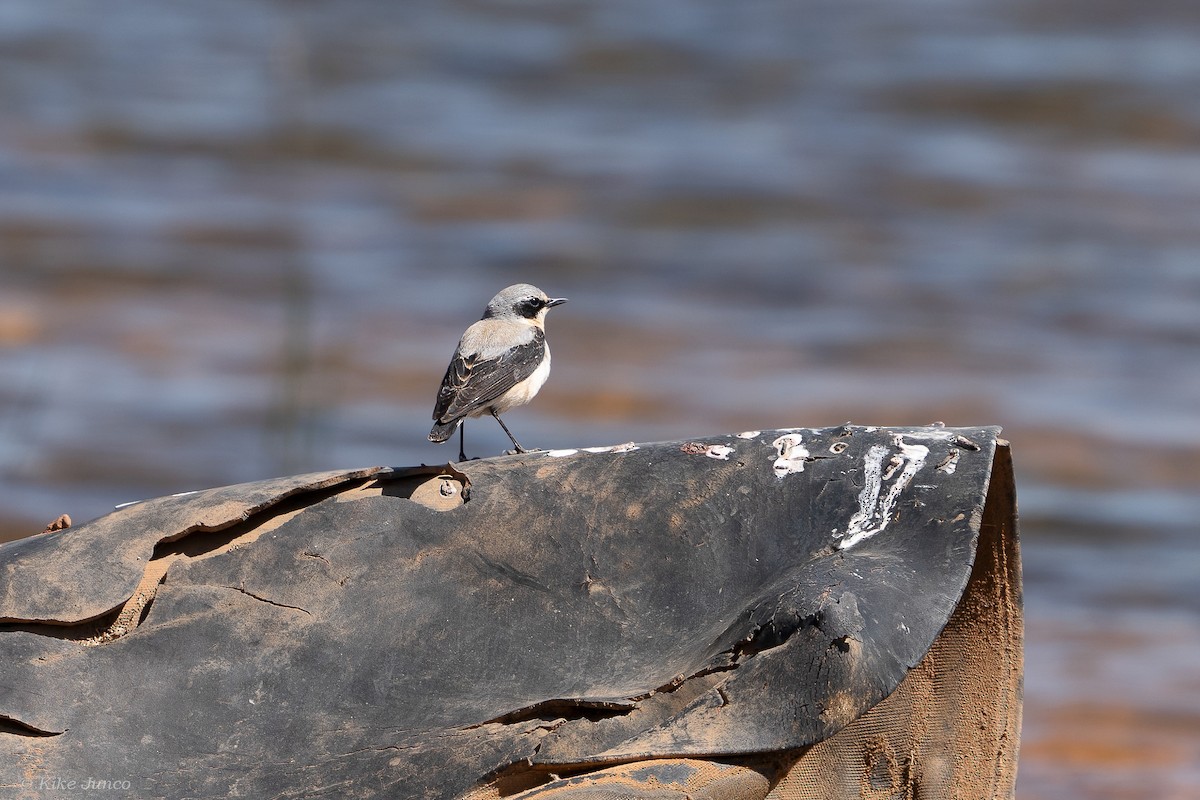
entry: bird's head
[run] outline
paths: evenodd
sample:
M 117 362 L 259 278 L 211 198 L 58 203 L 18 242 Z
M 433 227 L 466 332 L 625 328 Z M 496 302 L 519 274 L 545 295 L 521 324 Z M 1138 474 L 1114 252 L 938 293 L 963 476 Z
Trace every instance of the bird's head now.
M 494 296 L 489 302 L 483 316 L 484 319 L 493 318 L 526 319 L 540 325 L 544 322 L 546 311 L 550 308 L 566 302 L 566 298 L 550 298 L 541 289 L 529 284 L 517 284 L 506 288 Z

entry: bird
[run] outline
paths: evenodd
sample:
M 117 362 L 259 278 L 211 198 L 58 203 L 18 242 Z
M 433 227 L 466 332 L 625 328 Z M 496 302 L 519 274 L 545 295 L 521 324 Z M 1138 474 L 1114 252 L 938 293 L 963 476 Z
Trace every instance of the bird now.
M 481 319 L 470 326 L 462 335 L 439 388 L 433 413 L 434 425 L 428 437 L 431 442 L 444 443 L 458 428 L 460 435 L 459 461 L 466 461 L 463 430 L 465 419 L 488 413 L 496 419 L 513 444 L 515 453 L 530 452 L 521 446 L 499 415 L 532 400 L 545 382 L 550 372 L 551 356 L 545 335 L 545 320 L 548 309 L 567 302 L 567 298 L 552 298 L 535 286 L 522 283 L 504 288 L 489 301 Z

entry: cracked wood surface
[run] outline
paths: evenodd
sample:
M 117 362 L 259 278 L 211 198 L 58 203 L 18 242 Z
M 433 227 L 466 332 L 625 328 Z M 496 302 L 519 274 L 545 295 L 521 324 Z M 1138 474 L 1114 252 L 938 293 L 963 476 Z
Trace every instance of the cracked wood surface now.
M 997 443 L 997 428 L 842 428 L 755 432 L 705 440 L 526 454 L 433 468 L 322 473 L 146 501 L 81 526 L 0 546 L 0 787 L 31 798 L 42 774 L 130 780 L 137 796 L 454 797 L 491 785 L 533 786 L 557 776 L 652 758 L 765 757 L 824 741 L 889 694 L 922 658 L 956 606 L 970 574 Z M 73 628 L 107 623 L 109 638 L 71 636 Z

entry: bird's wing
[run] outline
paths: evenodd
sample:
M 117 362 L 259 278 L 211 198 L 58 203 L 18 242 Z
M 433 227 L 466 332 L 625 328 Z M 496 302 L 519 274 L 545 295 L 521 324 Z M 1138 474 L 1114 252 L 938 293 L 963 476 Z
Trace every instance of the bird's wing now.
M 532 374 L 544 358 L 544 334 L 539 328 L 528 342 L 503 351 L 497 356 L 488 358 L 476 353 L 456 353 L 448 368 L 438 393 L 433 418 L 436 422 L 447 423 L 485 407 Z

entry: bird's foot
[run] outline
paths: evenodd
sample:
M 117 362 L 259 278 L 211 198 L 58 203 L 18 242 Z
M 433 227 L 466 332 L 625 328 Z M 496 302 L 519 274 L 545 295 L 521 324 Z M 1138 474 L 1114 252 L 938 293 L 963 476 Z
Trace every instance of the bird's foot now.
M 505 455 L 513 455 L 531 453 L 546 452 L 541 448 L 525 448 L 517 446 L 517 448 L 505 451 Z

